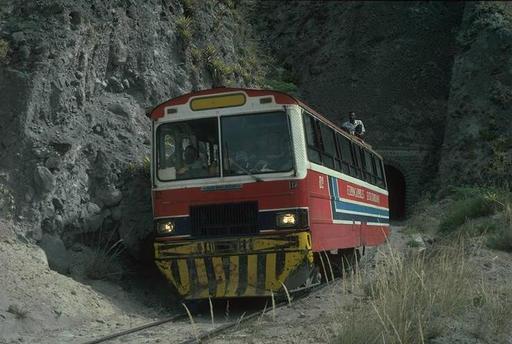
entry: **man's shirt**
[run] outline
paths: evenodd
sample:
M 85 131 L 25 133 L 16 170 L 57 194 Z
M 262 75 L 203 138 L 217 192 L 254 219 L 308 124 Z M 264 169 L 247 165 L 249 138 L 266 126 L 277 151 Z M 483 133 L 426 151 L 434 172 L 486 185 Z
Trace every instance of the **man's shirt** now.
M 363 134 L 365 133 L 365 129 L 364 125 L 362 121 L 357 119 L 353 122 L 355 123 L 352 123 L 349 121 L 344 122 L 342 126 L 342 128 L 346 129 L 350 134 L 355 134 L 356 127 L 359 125 L 361 125 L 361 134 Z

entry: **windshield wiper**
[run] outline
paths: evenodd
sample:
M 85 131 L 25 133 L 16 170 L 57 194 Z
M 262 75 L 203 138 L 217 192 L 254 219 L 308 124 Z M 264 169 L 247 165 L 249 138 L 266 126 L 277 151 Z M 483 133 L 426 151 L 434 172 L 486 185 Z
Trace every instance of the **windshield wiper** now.
M 229 145 L 225 144 L 226 156 L 230 164 L 232 163 L 243 172 L 247 175 L 251 177 L 256 181 L 258 182 L 262 182 L 263 180 L 260 178 L 256 176 L 246 169 L 240 165 L 234 160 L 229 158 L 229 153 L 228 146 Z

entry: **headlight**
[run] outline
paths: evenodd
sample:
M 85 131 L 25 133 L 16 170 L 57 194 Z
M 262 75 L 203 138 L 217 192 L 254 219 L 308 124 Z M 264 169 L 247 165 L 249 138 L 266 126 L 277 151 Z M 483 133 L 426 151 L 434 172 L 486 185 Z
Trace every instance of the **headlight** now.
M 296 214 L 292 213 L 284 213 L 282 214 L 278 214 L 277 217 L 277 226 L 280 227 L 292 227 L 296 225 L 298 221 L 297 216 Z
M 159 222 L 157 226 L 157 230 L 158 234 L 170 234 L 174 232 L 175 230 L 175 226 L 174 222 L 170 220 L 166 220 L 166 221 Z

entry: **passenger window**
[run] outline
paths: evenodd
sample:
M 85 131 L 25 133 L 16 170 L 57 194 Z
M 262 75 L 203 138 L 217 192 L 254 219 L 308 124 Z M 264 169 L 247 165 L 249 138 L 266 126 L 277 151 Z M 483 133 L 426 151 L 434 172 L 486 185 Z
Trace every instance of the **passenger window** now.
M 376 174 L 378 179 L 383 179 L 381 167 L 381 161 L 377 156 L 373 156 L 375 169 L 376 170 Z
M 384 188 L 386 188 L 385 176 L 384 175 L 383 164 L 382 160 L 378 157 L 376 157 L 376 164 L 377 174 L 378 182 L 377 180 L 378 185 Z
M 361 156 L 363 163 L 365 180 L 371 183 L 374 183 L 373 179 L 372 170 L 372 166 L 371 157 L 370 153 L 366 150 L 362 148 L 361 147 L 360 153 L 361 151 Z
M 359 146 L 354 143 L 352 143 L 351 147 L 353 163 L 355 172 L 355 176 L 359 177 L 363 177 L 363 168 L 361 156 L 361 151 Z
M 385 186 L 385 182 L 381 159 L 361 146 L 312 116 L 304 112 L 304 119 L 305 133 L 307 144 L 307 152 L 309 161 L 322 165 L 331 169 L 335 169 L 351 176 L 362 179 L 372 184 Z
M 352 162 L 352 156 L 350 148 L 350 141 L 342 135 L 338 134 L 338 140 L 340 145 L 341 157 L 343 161 L 348 163 L 351 164 Z
M 306 136 L 306 138 L 308 145 L 316 146 L 316 141 L 314 127 L 314 120 L 312 117 L 305 115 L 304 120 Z
M 334 135 L 334 131 L 323 123 L 319 123 L 323 149 L 322 152 L 322 160 L 325 166 L 334 170 L 335 166 L 335 158 L 337 158 L 337 154 Z
M 337 157 L 337 153 L 335 143 L 334 135 L 334 131 L 330 128 L 323 124 L 320 124 L 324 151 L 324 153 L 332 157 Z
M 337 134 L 339 151 L 341 155 L 341 159 L 342 171 L 343 173 L 350 174 L 350 168 L 353 164 L 351 150 L 350 146 L 350 142 L 347 138 L 340 134 Z
M 322 162 L 320 154 L 321 148 L 321 144 L 319 136 L 319 132 L 316 121 L 313 117 L 308 115 L 309 114 L 304 113 L 304 122 L 305 130 L 307 145 L 307 149 L 308 159 L 312 162 L 319 164 L 323 163 Z
M 371 153 L 366 150 L 364 150 L 365 159 L 365 163 L 366 171 L 371 174 L 373 174 L 374 171 L 373 168 L 372 156 Z

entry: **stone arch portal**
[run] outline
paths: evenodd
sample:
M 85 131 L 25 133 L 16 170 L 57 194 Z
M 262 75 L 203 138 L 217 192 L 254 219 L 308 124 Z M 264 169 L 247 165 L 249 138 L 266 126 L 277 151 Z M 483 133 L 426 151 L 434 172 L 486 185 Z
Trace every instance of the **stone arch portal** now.
M 388 187 L 390 202 L 390 216 L 391 220 L 398 220 L 403 219 L 408 216 L 413 205 L 417 201 L 423 187 L 421 177 L 425 168 L 425 162 L 433 150 L 434 146 L 424 145 L 411 145 L 404 146 L 384 146 L 377 150 L 384 159 L 385 171 L 387 175 Z

